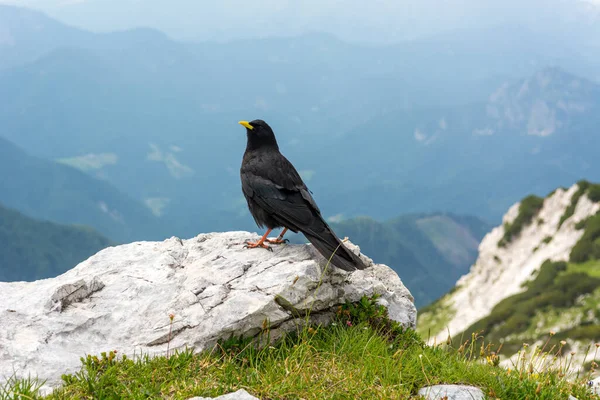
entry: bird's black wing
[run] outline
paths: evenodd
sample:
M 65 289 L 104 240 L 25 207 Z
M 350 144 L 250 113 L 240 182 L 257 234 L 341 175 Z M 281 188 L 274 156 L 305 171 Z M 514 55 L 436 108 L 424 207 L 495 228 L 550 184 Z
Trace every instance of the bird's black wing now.
M 242 189 L 245 195 L 249 197 L 268 214 L 282 225 L 296 232 L 305 230 L 310 228 L 311 223 L 320 213 L 307 189 L 299 188 L 286 188 L 266 178 L 256 175 L 251 172 L 247 172 L 242 175 Z
M 273 204 L 264 204 L 265 211 L 273 207 L 280 209 L 284 212 L 288 207 L 291 214 L 297 218 L 299 223 L 306 222 L 315 211 L 320 216 L 320 211 L 310 192 L 292 163 L 283 155 L 278 152 L 259 155 L 248 159 L 243 168 L 242 175 L 242 189 L 245 195 L 254 199 L 257 203 L 273 201 Z
M 320 211 L 308 189 L 295 169 L 284 157 L 280 156 L 281 158 L 277 160 L 277 168 L 261 169 L 247 168 L 242 174 L 242 189 L 245 195 L 253 200 L 260 208 L 281 225 L 295 232 L 301 231 L 325 258 L 332 257 L 332 263 L 345 270 L 363 269 L 367 268 L 361 260 L 344 246 L 321 216 Z

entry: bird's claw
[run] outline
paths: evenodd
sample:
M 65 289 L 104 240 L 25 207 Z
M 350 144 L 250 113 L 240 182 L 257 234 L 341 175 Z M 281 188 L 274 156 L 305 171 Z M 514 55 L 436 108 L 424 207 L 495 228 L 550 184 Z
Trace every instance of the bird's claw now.
M 285 238 L 287 239 L 273 239 L 275 240 L 266 239 L 265 241 L 272 244 L 285 244 L 289 243 L 289 239 Z
M 244 248 L 248 248 L 248 249 L 261 247 L 262 248 L 266 249 L 272 252 L 274 250 L 269 246 L 265 245 L 264 242 L 246 242 L 244 246 Z

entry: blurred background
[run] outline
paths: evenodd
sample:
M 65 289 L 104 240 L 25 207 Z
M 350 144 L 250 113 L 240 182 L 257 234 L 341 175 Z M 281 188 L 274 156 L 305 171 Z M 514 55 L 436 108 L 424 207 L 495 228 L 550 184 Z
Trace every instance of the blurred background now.
M 58 275 L 107 245 L 142 240 L 161 240 L 175 235 L 186 239 L 207 231 L 257 230 L 240 190 L 239 168 L 247 139 L 237 120 L 265 119 L 274 129 L 282 152 L 298 169 L 339 236 L 348 236 L 369 256 L 396 269 L 421 306 L 447 292 L 476 260 L 478 244 L 512 204 L 529 194 L 544 196 L 559 186 L 570 186 L 581 179 L 600 181 L 600 1 L 592 0 L 454 0 L 442 2 L 429 0 L 325 1 L 274 1 L 44 0 L 0 1 L 0 235 L 4 248 L 0 261 L 0 280 L 36 279 Z

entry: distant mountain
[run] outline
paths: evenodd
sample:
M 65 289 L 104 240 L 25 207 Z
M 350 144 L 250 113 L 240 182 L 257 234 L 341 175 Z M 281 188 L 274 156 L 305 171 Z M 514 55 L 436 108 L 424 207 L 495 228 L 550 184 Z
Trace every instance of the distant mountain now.
M 453 289 L 431 305 L 420 309 L 418 327 L 422 334 L 439 342 L 446 342 L 449 333 L 457 341 L 475 334 L 483 334 L 487 343 L 502 344 L 502 355 L 515 359 L 517 351 L 526 343 L 532 346 L 561 347 L 560 340 L 567 340 L 562 354 L 566 354 L 573 349 L 577 354 L 571 365 L 583 365 L 586 347 L 591 344 L 593 351 L 600 338 L 600 219 L 600 185 L 581 181 L 567 189 L 559 188 L 545 197 L 529 196 L 512 206 L 504 216 L 502 225 L 496 227 L 487 234 L 481 243 L 479 256 L 469 272 L 460 278 Z M 503 363 L 510 367 L 512 361 L 503 358 Z
M 119 241 L 138 239 L 165 238 L 169 230 L 147 207 L 115 189 L 108 182 L 96 179 L 76 169 L 29 155 L 0 136 L 0 202 L 6 206 L 20 211 L 32 217 L 62 223 L 92 226 L 105 235 Z
M 491 220 L 498 220 L 508 206 L 526 193 L 546 194 L 558 185 L 570 186 L 582 176 L 600 181 L 600 163 L 595 150 L 600 147 L 600 86 L 556 68 L 547 68 L 529 78 L 505 83 L 492 93 L 486 102 L 454 107 L 435 107 L 389 111 L 369 121 L 345 135 L 343 151 L 328 151 L 326 147 L 315 150 L 314 157 L 327 159 L 331 169 L 319 171 L 324 182 L 330 182 L 329 193 L 336 193 L 337 207 L 326 209 L 332 214 L 366 214 L 379 218 L 399 209 L 409 212 L 441 209 L 464 213 L 476 213 Z M 352 161 L 348 162 L 348 154 L 361 154 Z M 324 204 L 330 204 L 335 200 L 328 196 Z
M 9 22 L 0 54 L 13 67 L 0 69 L 0 133 L 33 155 L 56 160 L 104 180 L 146 206 L 156 217 L 173 224 L 168 233 L 187 238 L 206 230 L 255 229 L 241 192 L 238 173 L 245 142 L 244 131 L 235 123 L 241 119 L 265 118 L 275 129 L 283 153 L 300 169 L 326 217 L 341 214 L 346 218 L 365 214 L 382 221 L 401 213 L 445 211 L 478 216 L 491 221 L 500 219 L 505 209 L 526 192 L 544 193 L 559 185 L 569 185 L 582 176 L 600 180 L 598 162 L 592 151 L 600 116 L 597 83 L 566 73 L 567 69 L 592 78 L 597 71 L 595 55 L 583 56 L 571 47 L 518 26 L 490 28 L 477 34 L 465 31 L 397 45 L 376 47 L 353 45 L 324 34 L 216 43 L 180 43 L 152 30 L 144 29 L 107 34 L 94 34 L 77 30 L 25 9 L 3 6 L 0 11 Z M 10 55 L 20 47 L 33 49 L 27 59 Z
M 0 270 L 0 281 L 16 281 L 25 280 L 30 281 L 58 276 L 102 249 L 115 244 L 94 230 L 84 226 L 64 225 L 33 219 L 13 210 L 0 205 Z
M 42 13 L 27 9 L 4 5 L 0 5 L 0 69 L 14 67 L 34 60 L 60 46 L 81 44 L 93 37 L 93 34 L 74 28 L 67 27 L 63 24 L 46 16 Z
M 25 8 L 0 4 L 0 70 L 14 67 L 32 62 L 58 49 L 67 47 L 71 48 L 124 49 L 137 44 L 142 44 L 149 40 L 162 39 L 167 37 L 163 34 L 155 30 L 142 28 L 132 30 L 125 33 L 119 32 L 107 34 L 97 34 L 66 25 L 40 12 Z
M 448 291 L 459 277 L 466 273 L 476 258 L 479 243 L 491 225 L 475 217 L 436 213 L 430 214 L 406 215 L 383 222 L 379 222 L 367 217 L 355 218 L 331 224 L 337 235 L 348 237 L 376 262 L 388 265 L 396 271 L 413 294 L 416 306 L 424 306 Z

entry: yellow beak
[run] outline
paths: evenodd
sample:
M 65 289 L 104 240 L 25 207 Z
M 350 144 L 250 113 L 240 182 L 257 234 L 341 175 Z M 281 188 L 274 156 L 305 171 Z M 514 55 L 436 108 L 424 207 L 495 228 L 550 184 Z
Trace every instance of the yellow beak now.
M 245 121 L 239 121 L 239 124 L 245 127 L 250 130 L 253 130 L 254 128 L 249 122 Z

